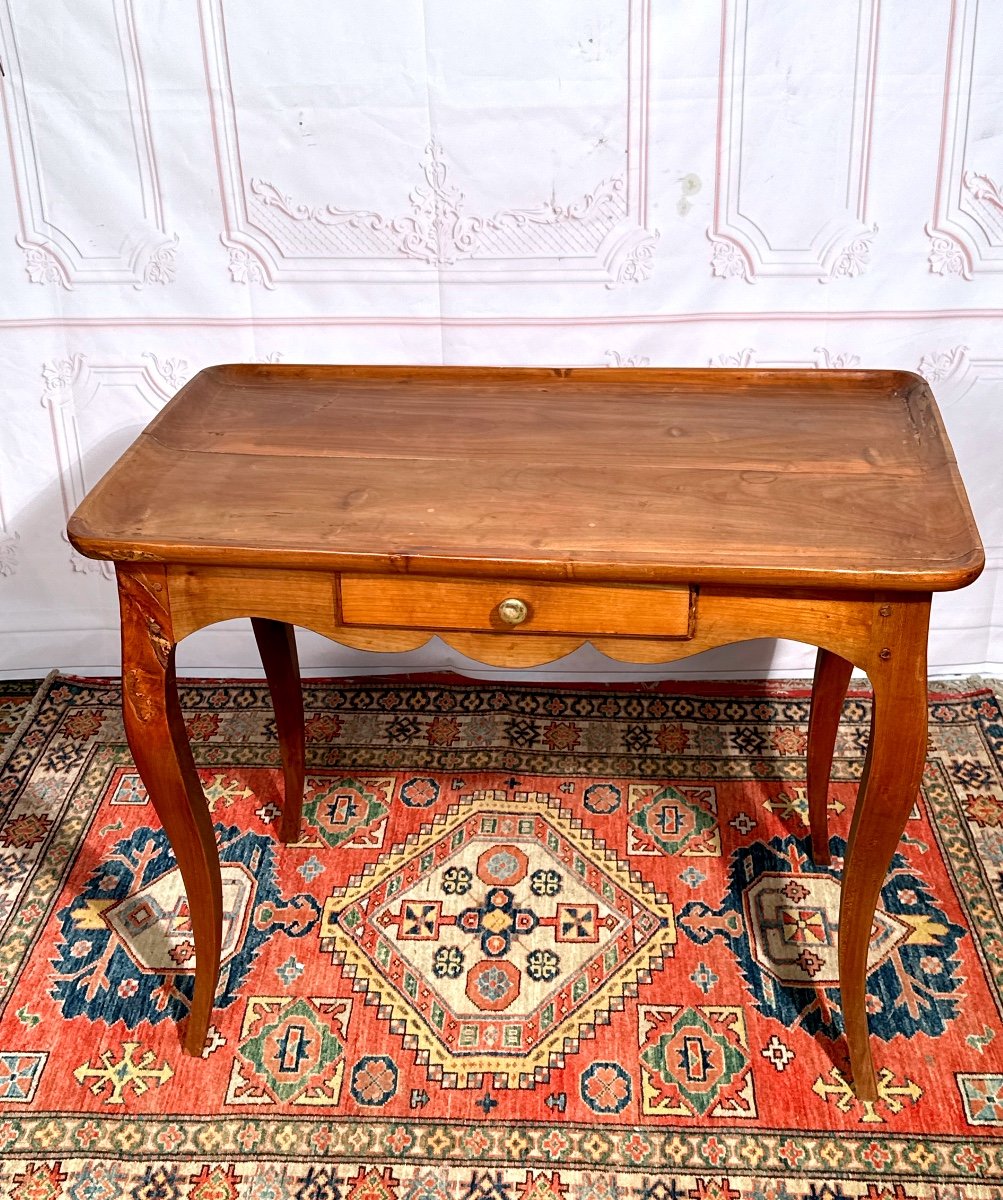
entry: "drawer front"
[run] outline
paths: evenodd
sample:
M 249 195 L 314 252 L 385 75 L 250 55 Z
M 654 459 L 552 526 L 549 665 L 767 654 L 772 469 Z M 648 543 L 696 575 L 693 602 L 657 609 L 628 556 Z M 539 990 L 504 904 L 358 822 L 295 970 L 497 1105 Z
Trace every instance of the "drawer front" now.
M 688 585 L 614 585 L 536 582 L 512 580 L 475 580 L 423 577 L 391 577 L 344 573 L 340 578 L 340 618 L 342 625 L 355 626 L 525 634 L 686 638 L 692 636 L 696 595 Z

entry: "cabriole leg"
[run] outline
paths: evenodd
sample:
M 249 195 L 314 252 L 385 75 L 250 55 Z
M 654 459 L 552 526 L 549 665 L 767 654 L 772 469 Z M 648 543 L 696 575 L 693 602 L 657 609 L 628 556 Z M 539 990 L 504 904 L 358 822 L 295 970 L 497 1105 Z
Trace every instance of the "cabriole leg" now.
M 859 1099 L 870 1102 L 879 1098 L 869 1039 L 866 1006 L 867 959 L 875 911 L 882 886 L 918 792 L 926 756 L 928 715 L 927 706 L 926 653 L 930 597 L 917 597 L 881 606 L 881 619 L 875 623 L 880 642 L 874 648 L 874 660 L 865 665 L 874 690 L 872 726 L 866 766 L 854 810 L 844 866 L 839 923 L 839 969 L 842 1006 L 854 1089 Z
M 191 1055 L 200 1056 L 206 1042 L 220 966 L 222 931 L 222 889 L 218 850 L 206 800 L 195 766 L 179 704 L 175 674 L 175 650 L 163 567 L 119 567 L 118 578 L 122 633 L 123 711 L 126 735 L 136 766 L 176 857 L 187 895 L 194 939 L 196 963 L 193 998 L 183 1048 Z
M 280 837 L 284 843 L 296 841 L 300 834 L 305 765 L 305 735 L 303 699 L 293 625 L 265 618 L 251 618 L 252 626 L 264 669 L 273 705 L 284 775 L 284 798 Z
M 818 649 L 810 709 L 807 750 L 807 795 L 813 860 L 818 865 L 830 865 L 828 837 L 828 793 L 834 748 L 842 706 L 853 668 L 847 660 L 825 649 Z

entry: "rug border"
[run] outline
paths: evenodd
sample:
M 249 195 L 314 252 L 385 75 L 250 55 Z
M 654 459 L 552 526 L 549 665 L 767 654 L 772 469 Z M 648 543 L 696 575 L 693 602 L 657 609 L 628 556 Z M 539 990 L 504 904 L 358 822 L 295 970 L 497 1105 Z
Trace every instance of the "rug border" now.
M 340 685 L 395 686 L 435 685 L 439 686 L 502 687 L 507 689 L 542 691 L 595 690 L 692 695 L 766 696 L 783 699 L 806 698 L 812 694 L 811 678 L 714 680 L 688 679 L 664 679 L 647 681 L 543 680 L 477 678 L 452 671 L 403 672 L 397 673 L 367 673 L 333 676 L 302 677 L 302 688 L 335 688 Z M 928 680 L 927 690 L 929 699 L 958 698 L 990 691 L 1003 703 L 1003 679 L 976 674 Z M 233 677 L 224 674 L 178 676 L 178 686 L 267 686 L 265 676 Z M 54 669 L 42 684 L 62 682 L 83 686 L 121 686 L 121 676 L 87 676 L 63 674 Z M 846 698 L 871 698 L 874 689 L 865 681 L 852 681 Z

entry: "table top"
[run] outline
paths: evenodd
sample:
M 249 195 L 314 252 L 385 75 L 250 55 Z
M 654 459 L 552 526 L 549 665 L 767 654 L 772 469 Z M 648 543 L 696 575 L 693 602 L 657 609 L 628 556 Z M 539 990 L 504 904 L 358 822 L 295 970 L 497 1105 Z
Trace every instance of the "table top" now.
M 983 568 L 983 552 L 957 467 L 927 383 L 911 372 L 689 369 L 360 367 L 236 364 L 207 368 L 183 387 L 90 493 L 69 522 L 69 538 L 82 554 L 103 559 L 529 578 L 708 583 L 727 585 L 945 590 L 969 584 Z

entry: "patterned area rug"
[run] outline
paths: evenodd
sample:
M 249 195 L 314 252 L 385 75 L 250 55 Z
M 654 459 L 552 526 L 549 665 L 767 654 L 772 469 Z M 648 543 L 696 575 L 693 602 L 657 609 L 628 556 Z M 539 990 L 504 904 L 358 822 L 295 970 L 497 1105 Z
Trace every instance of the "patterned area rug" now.
M 8 742 L 19 730 L 22 722 L 32 708 L 32 703 L 43 682 L 41 679 L 27 680 L 0 680 L 0 763 L 1 765 Z
M 438 678 L 308 684 L 308 782 L 302 839 L 288 848 L 275 841 L 280 781 L 273 717 L 262 685 L 188 684 L 181 699 L 223 852 L 226 929 L 215 1022 L 202 1060 L 183 1056 L 175 1023 L 190 1002 L 193 955 L 185 894 L 123 738 L 116 683 L 62 679 L 53 682 L 0 777 L 0 1180 L 8 1197 L 395 1200 L 732 1200 L 781 1197 L 956 1200 L 999 1195 L 1003 1174 L 1003 780 L 1003 717 L 991 689 L 931 695 L 930 761 L 873 928 L 869 991 L 881 1100 L 861 1105 L 846 1082 L 835 956 L 839 866 L 867 738 L 870 696 L 856 691 L 846 701 L 830 798 L 833 869 L 813 867 L 808 854 L 804 768 L 807 691 L 746 685 L 635 688 L 493 686 Z

